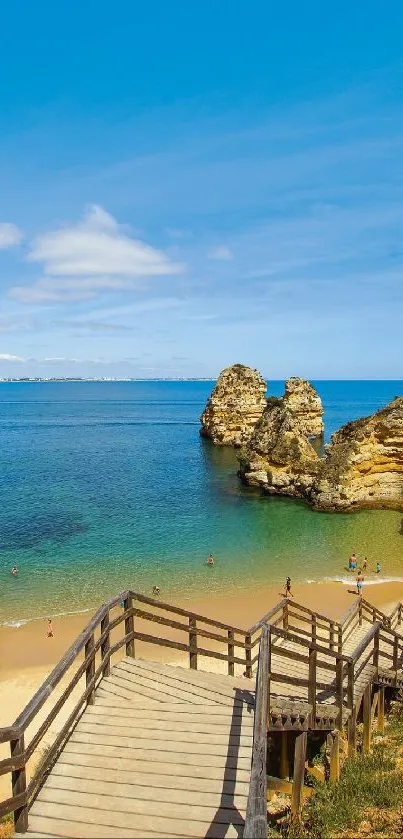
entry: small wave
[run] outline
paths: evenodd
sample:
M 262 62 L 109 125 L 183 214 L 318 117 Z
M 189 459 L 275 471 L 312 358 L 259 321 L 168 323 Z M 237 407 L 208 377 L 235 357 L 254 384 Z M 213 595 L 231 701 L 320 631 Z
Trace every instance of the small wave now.
M 52 619 L 62 617 L 84 614 L 95 611 L 96 607 L 93 608 L 89 608 L 57 613 L 47 612 L 42 616 L 36 616 L 24 619 L 6 620 L 0 623 L 0 627 L 16 628 L 17 629 L 29 623 L 40 621 L 44 621 L 48 619 L 51 614 Z
M 403 583 L 403 577 L 399 576 L 381 577 L 377 576 L 373 578 L 367 578 L 364 572 L 364 586 L 377 585 L 391 583 Z M 350 577 L 325 577 L 323 582 L 337 582 L 341 583 L 345 585 L 356 585 L 356 576 L 353 572 Z M 313 581 L 306 581 L 309 582 L 315 582 Z

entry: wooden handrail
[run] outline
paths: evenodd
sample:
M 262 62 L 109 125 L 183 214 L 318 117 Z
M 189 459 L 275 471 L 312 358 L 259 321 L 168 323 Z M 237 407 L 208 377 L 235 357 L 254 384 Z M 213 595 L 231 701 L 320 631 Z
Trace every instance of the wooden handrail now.
M 369 629 L 352 653 L 351 658 L 355 664 L 361 656 L 365 651 L 368 645 L 378 633 L 381 625 L 379 622 L 375 622 Z
M 270 636 L 271 631 L 269 625 L 263 625 L 261 634 L 256 685 L 251 774 L 243 839 L 265 839 L 267 835 L 267 722 L 269 700 L 269 672 Z

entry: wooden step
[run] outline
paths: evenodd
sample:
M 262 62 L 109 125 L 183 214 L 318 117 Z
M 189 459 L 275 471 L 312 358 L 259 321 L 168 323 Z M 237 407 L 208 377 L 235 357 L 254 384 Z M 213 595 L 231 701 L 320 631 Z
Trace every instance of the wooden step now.
M 210 727 L 214 725 L 227 727 L 232 724 L 240 726 L 253 728 L 253 714 L 245 707 L 238 709 L 224 708 L 218 705 L 218 713 L 214 706 L 199 706 L 195 709 L 181 705 L 181 710 L 166 710 L 173 707 L 167 704 L 161 707 L 143 708 L 133 704 L 126 704 L 122 707 L 110 706 L 100 702 L 86 708 L 85 714 L 95 722 L 98 718 L 111 721 L 122 720 L 127 726 L 142 726 L 145 721 L 153 723 L 171 727 L 175 722 L 182 725 L 206 725 Z
M 34 802 L 31 812 L 31 823 L 34 830 L 38 826 L 35 820 L 36 815 L 52 817 L 58 820 L 65 818 L 73 820 L 79 816 L 82 823 L 110 826 L 116 828 L 132 829 L 135 824 L 135 831 L 150 832 L 158 833 L 164 837 L 177 835 L 200 838 L 208 834 L 212 839 L 223 836 L 223 825 L 233 825 L 235 829 L 243 824 L 243 820 L 236 809 L 212 809 L 187 806 L 180 808 L 176 805 L 164 805 L 164 811 L 159 807 L 157 813 L 151 801 L 142 802 L 145 812 L 137 809 L 137 801 L 125 800 L 120 801 L 121 810 L 116 808 L 116 800 L 107 796 L 98 797 L 82 793 L 59 790 L 42 789 L 41 796 Z
M 112 766 L 122 772 L 141 772 L 145 775 L 150 774 L 173 775 L 173 765 L 175 769 L 175 777 L 188 777 L 194 779 L 219 780 L 224 778 L 229 781 L 240 781 L 244 783 L 249 783 L 250 773 L 250 760 L 228 761 L 213 756 L 201 762 L 191 755 L 181 755 L 173 764 L 171 754 L 164 760 L 158 753 L 146 752 L 141 756 L 134 756 L 129 752 L 111 747 L 102 747 L 91 744 L 72 743 L 68 741 L 58 761 L 62 763 L 74 763 L 85 766 L 96 766 L 102 768 L 107 768 Z
M 179 714 L 189 714 L 189 703 L 177 702 L 172 703 L 168 702 L 164 703 L 151 701 L 142 699 L 122 700 L 111 695 L 111 694 L 98 691 L 96 697 L 95 708 L 114 708 L 121 713 L 125 713 L 132 709 L 136 713 L 152 711 L 160 713 L 167 712 L 171 712 Z M 232 704 L 225 705 L 213 703 L 194 706 L 194 713 L 198 715 L 206 715 L 209 717 L 215 715 L 228 717 L 228 715 L 253 718 L 253 708 L 245 703 L 236 701 Z
M 144 771 L 144 763 L 129 762 L 139 768 L 133 770 L 120 764 L 111 766 L 109 760 L 85 755 L 70 755 L 63 753 L 52 771 L 52 776 L 56 775 L 93 780 L 117 782 L 139 788 L 148 788 L 152 784 L 156 796 L 158 787 L 165 794 L 175 794 L 179 788 L 183 801 L 185 792 L 192 792 L 190 799 L 194 800 L 193 793 L 207 793 L 231 795 L 247 798 L 249 790 L 248 773 L 246 773 L 244 782 L 238 776 L 243 773 L 231 773 L 233 778 L 211 777 L 194 777 L 192 770 L 188 776 L 178 774 L 172 770 L 172 764 L 166 764 L 164 775 L 155 771 L 156 764 L 147 764 L 149 771 Z M 152 775 L 151 780 L 149 776 L 150 770 Z
M 162 737 L 166 747 L 170 749 L 171 740 L 180 750 L 182 742 L 188 745 L 211 745 L 224 746 L 229 745 L 251 747 L 252 743 L 252 729 L 245 733 L 241 727 L 230 727 L 224 732 L 213 731 L 201 732 L 196 729 L 192 731 L 188 726 L 180 726 L 176 730 L 172 730 L 171 726 L 156 730 L 148 725 L 145 721 L 142 727 L 134 729 L 126 725 L 119 726 L 116 720 L 110 724 L 100 721 L 92 722 L 85 714 L 76 727 L 75 732 L 94 735 L 98 738 L 117 738 L 124 748 L 127 744 L 132 748 L 134 742 L 141 746 L 143 740 L 161 742 Z
M 193 741 L 183 741 L 179 743 L 166 739 L 158 739 L 151 737 L 141 740 L 135 736 L 120 737 L 113 734 L 106 734 L 101 731 L 96 730 L 88 732 L 77 726 L 70 738 L 69 742 L 98 745 L 118 748 L 122 750 L 129 750 L 134 757 L 137 752 L 148 752 L 194 754 L 200 759 L 204 756 L 213 756 L 250 757 L 251 751 L 249 747 L 239 746 L 235 738 L 231 738 L 230 744 L 222 743 L 205 743 L 202 736 Z M 95 729 L 102 728 L 101 726 L 91 726 Z
M 170 665 L 164 665 L 156 662 L 148 661 L 136 658 L 125 657 L 119 664 L 134 668 L 137 670 L 142 669 L 144 673 L 152 673 L 182 682 L 186 682 L 190 685 L 211 686 L 224 687 L 231 690 L 238 689 L 245 691 L 250 690 L 254 692 L 255 688 L 255 679 L 248 679 L 242 676 L 234 677 L 221 673 L 216 673 L 204 670 L 195 670 L 178 666 Z
M 141 717 L 137 715 L 136 710 L 132 708 L 128 709 L 131 713 L 127 713 L 127 709 L 122 709 L 121 713 L 110 714 L 111 710 L 116 711 L 116 709 L 110 709 L 97 706 L 89 706 L 85 713 L 85 720 L 94 724 L 113 726 L 123 726 L 127 734 L 128 729 L 136 734 L 144 728 L 156 731 L 160 730 L 164 731 L 168 729 L 172 732 L 190 732 L 226 734 L 232 729 L 241 729 L 243 734 L 252 736 L 253 730 L 253 721 L 247 717 L 227 715 L 216 715 L 212 716 L 200 714 L 185 713 L 181 715 L 167 712 L 144 712 Z
M 85 739 L 84 735 L 80 738 L 75 738 L 74 733 L 65 746 L 65 751 L 75 751 L 91 754 L 104 755 L 110 759 L 123 758 L 139 761 L 164 763 L 187 766 L 200 767 L 202 777 L 206 777 L 201 770 L 209 766 L 218 767 L 227 774 L 227 768 L 250 770 L 250 749 L 246 750 L 247 757 L 237 751 L 237 756 L 222 754 L 203 753 L 196 751 L 173 750 L 173 751 L 150 749 L 146 747 L 134 749 L 124 748 L 120 746 L 94 743 L 91 738 Z

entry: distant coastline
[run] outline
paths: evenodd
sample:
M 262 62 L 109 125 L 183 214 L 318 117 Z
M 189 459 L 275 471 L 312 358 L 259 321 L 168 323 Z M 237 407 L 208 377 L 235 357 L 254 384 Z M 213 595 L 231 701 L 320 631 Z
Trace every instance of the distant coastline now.
M 178 382 L 185 381 L 192 382 L 205 381 L 209 382 L 214 380 L 208 377 L 158 377 L 154 378 L 124 377 L 100 377 L 0 377 L 0 383 L 17 383 L 64 382 L 138 382 L 151 381 L 155 382 L 162 381 L 174 381 Z

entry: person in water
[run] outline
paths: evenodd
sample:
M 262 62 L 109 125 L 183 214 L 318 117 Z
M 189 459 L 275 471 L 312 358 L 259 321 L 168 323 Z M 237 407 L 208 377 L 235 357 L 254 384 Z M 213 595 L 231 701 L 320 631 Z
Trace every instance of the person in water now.
M 54 632 L 52 623 L 51 619 L 48 619 L 47 630 L 47 637 L 49 638 L 53 638 L 54 636 Z
M 293 597 L 293 595 L 291 591 L 291 578 L 288 576 L 287 575 L 285 586 L 285 595 L 286 597 L 290 596 Z
M 349 570 L 353 571 L 356 570 L 357 566 L 357 560 L 355 551 L 354 550 L 349 559 Z
M 379 561 L 377 561 L 376 566 L 376 573 L 379 574 L 381 570 L 381 566 Z
M 154 585 L 152 591 L 153 595 L 158 595 L 160 594 L 160 590 L 158 586 Z
M 12 570 L 11 568 L 11 573 L 13 576 L 17 576 L 18 574 L 18 570 L 17 566 L 13 566 Z
M 366 571 L 368 566 L 367 556 L 366 558 L 365 556 L 362 565 L 362 571 Z
M 364 581 L 364 576 L 361 569 L 359 569 L 356 580 L 357 590 L 357 595 L 362 596 L 363 587 Z
M 214 556 L 211 553 L 207 559 L 207 565 L 212 566 L 215 564 Z

